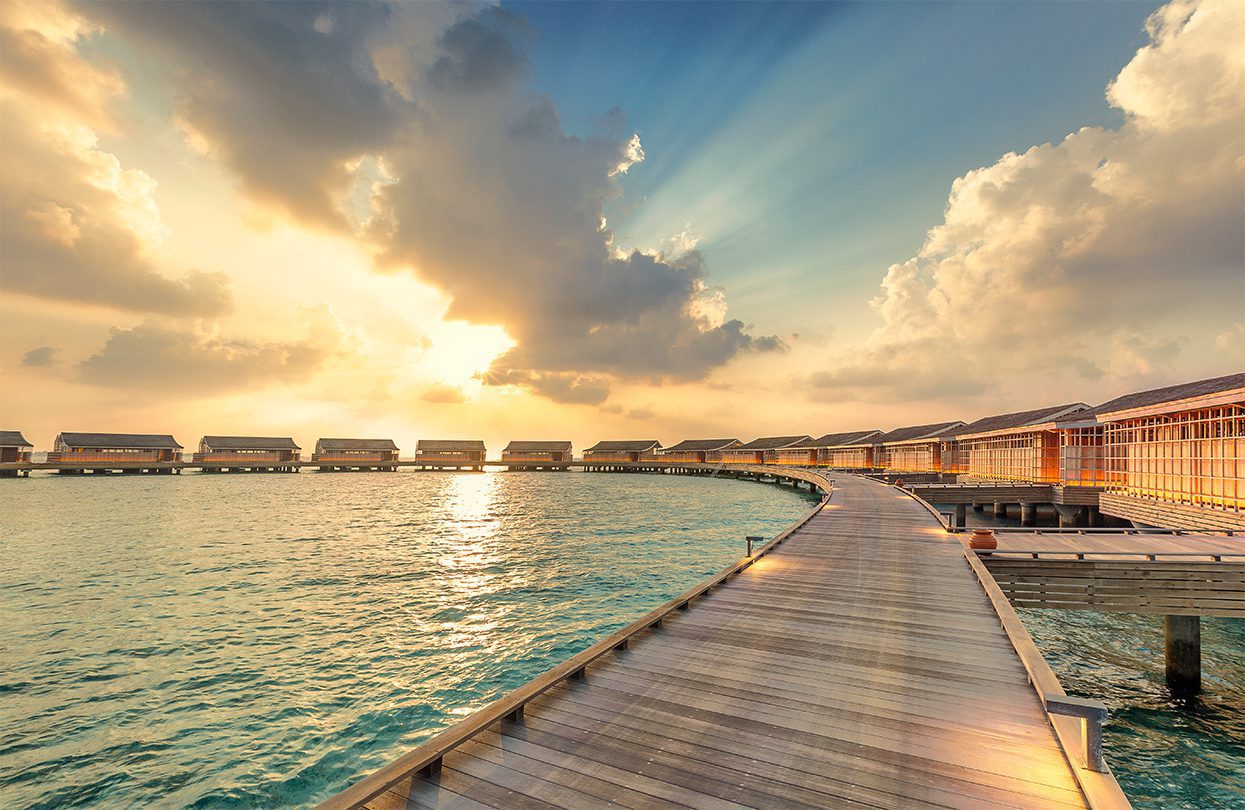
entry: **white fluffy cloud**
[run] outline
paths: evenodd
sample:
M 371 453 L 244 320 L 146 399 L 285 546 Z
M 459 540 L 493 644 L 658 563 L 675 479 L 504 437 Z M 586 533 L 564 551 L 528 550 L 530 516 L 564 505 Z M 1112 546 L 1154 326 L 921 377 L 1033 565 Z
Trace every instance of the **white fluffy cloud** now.
M 925 397 L 931 389 L 921 383 L 933 363 L 972 392 L 986 380 L 1043 369 L 1089 378 L 1149 380 L 1172 368 L 1188 339 L 1173 323 L 1203 322 L 1211 334 L 1237 320 L 1245 298 L 1245 245 L 1240 237 L 1245 195 L 1245 5 L 1229 0 L 1172 3 L 1156 12 L 1146 24 L 1152 43 L 1141 49 L 1108 88 L 1108 98 L 1126 117 L 1120 129 L 1086 127 L 1055 144 L 1043 144 L 969 172 L 954 182 L 942 224 L 931 229 L 918 255 L 888 269 L 874 306 L 882 322 L 870 339 L 869 352 L 812 381 L 845 396 Z

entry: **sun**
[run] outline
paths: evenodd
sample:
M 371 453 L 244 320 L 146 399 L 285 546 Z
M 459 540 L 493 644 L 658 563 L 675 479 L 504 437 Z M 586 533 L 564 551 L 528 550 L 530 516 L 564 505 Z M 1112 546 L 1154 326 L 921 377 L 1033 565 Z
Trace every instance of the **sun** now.
M 479 376 L 485 372 L 497 358 L 517 344 L 500 326 L 471 324 L 463 321 L 442 321 L 428 328 L 429 348 L 420 360 L 421 369 L 426 375 L 440 383 L 460 389 L 466 397 L 478 394 L 482 386 Z

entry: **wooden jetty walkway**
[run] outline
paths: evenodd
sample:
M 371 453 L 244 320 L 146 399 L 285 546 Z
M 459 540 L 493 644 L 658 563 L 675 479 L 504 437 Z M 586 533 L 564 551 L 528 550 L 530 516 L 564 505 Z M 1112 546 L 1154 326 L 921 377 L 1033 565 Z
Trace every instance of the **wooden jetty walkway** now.
M 986 570 L 921 502 L 891 486 L 841 474 L 825 507 L 745 560 L 451 728 L 321 805 L 322 810 L 460 807 L 592 807 L 611 803 L 634 807 L 1128 807 L 1111 773 L 1083 767 L 1083 731 L 1092 749 L 1095 725 L 1053 712 L 1097 711 L 1091 702 L 1067 698 Z M 829 482 L 817 473 L 791 471 L 806 481 Z

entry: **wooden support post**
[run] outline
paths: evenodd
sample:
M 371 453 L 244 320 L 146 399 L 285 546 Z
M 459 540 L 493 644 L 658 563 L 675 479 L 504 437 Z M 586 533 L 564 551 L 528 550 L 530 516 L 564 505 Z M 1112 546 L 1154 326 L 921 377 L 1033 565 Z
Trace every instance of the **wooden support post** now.
M 995 502 L 993 505 L 993 517 L 998 518 L 1006 518 L 1006 503 L 1000 502 Z
M 953 525 L 960 528 L 964 528 L 966 526 L 967 518 L 967 504 L 958 504 L 955 508 Z
M 1200 620 L 1199 616 L 1177 615 L 1167 615 L 1165 619 L 1165 630 L 1166 640 L 1165 649 L 1166 677 L 1169 688 L 1174 692 L 1188 694 L 1200 692 L 1201 670 L 1200 639 Z
M 524 705 L 520 705 L 505 716 L 505 720 L 513 722 L 522 722 L 524 718 Z
M 974 512 L 980 513 L 984 511 L 984 504 L 980 503 L 974 503 L 972 506 Z
M 1037 519 L 1037 504 L 1031 503 L 1023 503 L 1020 505 L 1021 517 L 1021 526 L 1032 526 L 1036 525 Z
M 419 771 L 419 775 L 426 778 L 438 776 L 442 769 L 442 758 L 438 757 L 422 767 Z
M 1092 506 L 1088 508 L 1088 526 L 1092 528 L 1100 528 L 1104 526 L 1103 514 L 1098 507 Z

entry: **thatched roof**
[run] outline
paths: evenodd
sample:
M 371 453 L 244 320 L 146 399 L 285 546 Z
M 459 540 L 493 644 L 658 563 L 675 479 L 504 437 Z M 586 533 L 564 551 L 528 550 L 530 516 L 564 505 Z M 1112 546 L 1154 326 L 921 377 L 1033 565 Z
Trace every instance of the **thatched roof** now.
M 436 452 L 485 452 L 485 446 L 482 440 L 428 440 L 422 439 L 417 441 L 417 451 Z
M 1119 397 L 1078 415 L 1078 417 L 1088 417 L 1154 406 L 1216 394 L 1240 390 L 1245 391 L 1245 372 L 1230 375 L 1145 391 Z
M 202 436 L 201 444 L 214 451 L 245 450 L 298 450 L 302 449 L 289 437 L 259 437 L 237 436 L 213 436 Z
M 759 450 L 780 449 L 790 447 L 810 438 L 808 435 L 799 435 L 796 436 L 765 437 L 756 439 L 732 450 Z
M 0 431 L 0 446 L 5 447 L 26 447 L 33 448 L 33 445 L 24 438 L 20 431 Z
M 586 449 L 585 452 L 643 452 L 659 448 L 661 443 L 657 440 L 609 440 L 600 441 L 592 447 Z
M 349 451 L 390 451 L 395 452 L 399 449 L 392 439 L 361 439 L 339 438 L 320 438 L 316 446 L 324 450 Z
M 63 432 L 58 437 L 66 446 L 78 448 L 129 449 L 184 449 L 170 434 L 139 434 Z
M 857 444 L 872 443 L 872 439 L 882 434 L 879 429 L 826 434 L 820 437 L 802 442 L 796 447 L 819 448 L 839 447 Z
M 954 430 L 965 424 L 961 421 L 956 421 L 937 423 L 899 428 L 872 438 L 870 442 L 876 444 L 898 443 L 907 441 L 928 440 L 935 440 L 947 436 Z
M 1084 403 L 1072 403 L 1039 409 L 992 416 L 977 420 L 954 430 L 950 435 L 958 437 L 1001 431 L 1050 423 L 1056 419 L 1075 414 L 1078 418 L 1081 412 L 1090 407 Z
M 512 453 L 525 452 L 551 453 L 558 452 L 570 452 L 572 448 L 572 441 L 511 441 L 503 451 Z
M 664 448 L 664 452 L 699 452 L 718 451 L 732 448 L 743 443 L 737 439 L 702 439 L 698 440 L 685 440 L 675 445 Z

